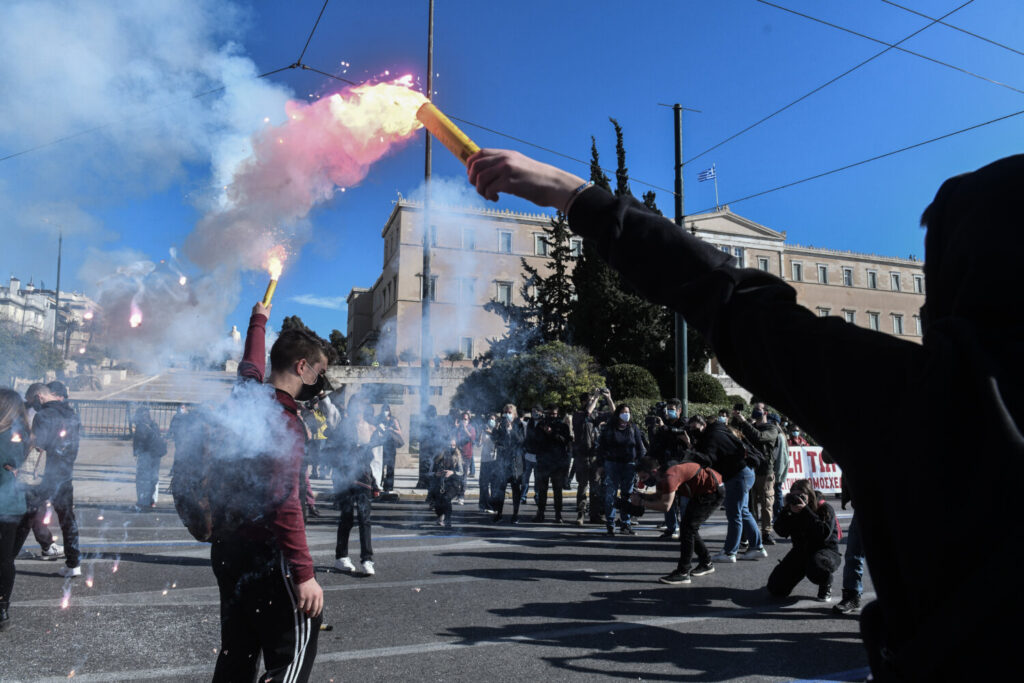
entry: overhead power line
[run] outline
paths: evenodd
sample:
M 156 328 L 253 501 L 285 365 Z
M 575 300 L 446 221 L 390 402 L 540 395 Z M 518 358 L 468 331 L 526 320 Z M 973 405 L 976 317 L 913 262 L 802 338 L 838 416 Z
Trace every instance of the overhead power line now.
M 1024 56 L 1024 51 L 1019 50 L 1009 46 L 943 21 L 938 21 L 941 25 L 1001 48 L 1019 55 Z M 888 0 L 881 0 L 885 3 L 897 8 L 927 19 L 933 19 L 930 16 L 920 12 Z
M 761 3 L 836 29 L 898 50 L 904 53 L 929 61 L 995 85 L 1009 89 L 1023 95 L 1024 91 L 1008 84 L 989 78 L 955 65 L 895 45 L 868 35 L 812 16 L 765 0 L 756 0 Z
M 684 162 L 684 166 L 740 136 L 829 86 L 864 66 L 937 23 L 975 1 L 968 0 L 959 6 L 937 19 L 932 20 L 929 24 L 915 31 L 888 47 L 801 96 L 773 112 L 697 154 Z
M 894 150 L 865 159 L 834 169 L 739 198 L 724 202 L 722 205 L 735 204 L 830 175 L 885 158 L 939 141 L 1022 115 L 1024 115 L 1024 110 L 1020 110 L 993 119 Z M 713 210 L 709 208 L 700 211 L 700 213 Z
M 324 0 L 324 3 L 313 27 L 310 32 L 306 42 L 295 64 L 301 64 L 304 56 L 316 31 L 322 17 L 329 1 L 330 0 Z

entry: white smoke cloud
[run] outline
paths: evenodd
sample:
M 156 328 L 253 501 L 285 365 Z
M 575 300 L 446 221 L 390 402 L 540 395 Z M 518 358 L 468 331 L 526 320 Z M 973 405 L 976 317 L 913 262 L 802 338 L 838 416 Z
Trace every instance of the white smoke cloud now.
M 303 305 L 334 310 L 347 310 L 346 297 L 341 296 L 333 297 L 322 296 L 313 294 L 300 294 L 290 298 L 290 300 Z

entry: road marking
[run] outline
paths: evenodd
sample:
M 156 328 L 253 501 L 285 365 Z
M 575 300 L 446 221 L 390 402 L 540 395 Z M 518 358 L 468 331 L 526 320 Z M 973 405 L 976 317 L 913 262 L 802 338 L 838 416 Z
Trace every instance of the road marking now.
M 529 634 L 472 641 L 455 639 L 389 647 L 335 652 L 318 652 L 313 670 L 324 663 L 414 655 L 459 650 L 476 647 L 505 645 L 511 643 L 535 643 L 546 644 L 553 640 L 572 637 L 650 628 L 663 628 L 705 621 L 722 617 L 734 618 L 763 611 L 820 606 L 817 601 L 806 599 L 787 606 L 767 605 L 759 607 L 720 609 L 698 616 L 635 618 L 628 621 L 614 621 L 575 627 L 534 631 Z M 208 665 L 197 665 L 185 667 L 94 673 L 76 673 L 75 681 L 106 683 L 111 680 L 127 681 L 202 675 L 208 677 L 214 668 L 212 662 Z M 66 681 L 67 677 L 38 679 L 40 683 L 58 683 Z M 530 624 L 521 624 L 525 628 L 530 628 Z M 858 669 L 844 674 L 851 674 Z M 416 582 L 401 582 L 412 584 Z
M 70 607 L 135 607 L 139 606 L 156 607 L 178 607 L 215 606 L 219 604 L 219 591 L 216 585 L 185 588 L 178 588 L 165 592 L 160 590 L 90 596 L 74 595 L 71 600 Z M 360 580 L 347 583 L 321 585 L 324 592 L 331 592 L 357 590 L 402 588 L 415 589 L 438 585 L 467 583 L 486 580 L 482 577 L 456 576 L 414 580 L 396 581 Z M 56 607 L 56 600 L 50 598 L 24 601 L 12 601 L 12 606 L 21 607 Z M 359 573 L 349 575 L 357 579 L 362 579 Z M 345 573 L 335 573 L 341 578 Z

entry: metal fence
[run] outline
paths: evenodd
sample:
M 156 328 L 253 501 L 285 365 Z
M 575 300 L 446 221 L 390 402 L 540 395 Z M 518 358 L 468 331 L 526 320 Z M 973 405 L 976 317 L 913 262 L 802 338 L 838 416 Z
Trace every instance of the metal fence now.
M 122 401 L 100 400 L 68 400 L 69 404 L 73 407 L 80 419 L 82 430 L 81 434 L 83 438 L 107 439 L 122 439 L 127 440 L 132 438 L 132 419 L 136 409 L 140 407 L 148 408 L 152 417 L 165 435 L 168 431 L 170 423 L 181 402 Z

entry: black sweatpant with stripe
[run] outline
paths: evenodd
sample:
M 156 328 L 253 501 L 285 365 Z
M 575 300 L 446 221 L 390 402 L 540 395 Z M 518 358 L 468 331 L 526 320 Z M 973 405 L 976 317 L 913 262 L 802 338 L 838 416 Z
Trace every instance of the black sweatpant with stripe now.
M 265 673 L 258 678 L 261 683 L 303 683 L 309 679 L 316 653 L 322 614 L 310 619 L 298 609 L 296 592 L 283 556 L 277 547 L 234 539 L 216 541 L 212 544 L 211 559 L 220 594 L 221 626 L 221 644 L 213 680 L 217 683 L 240 682 L 251 683 L 255 680 L 261 653 L 264 661 Z

